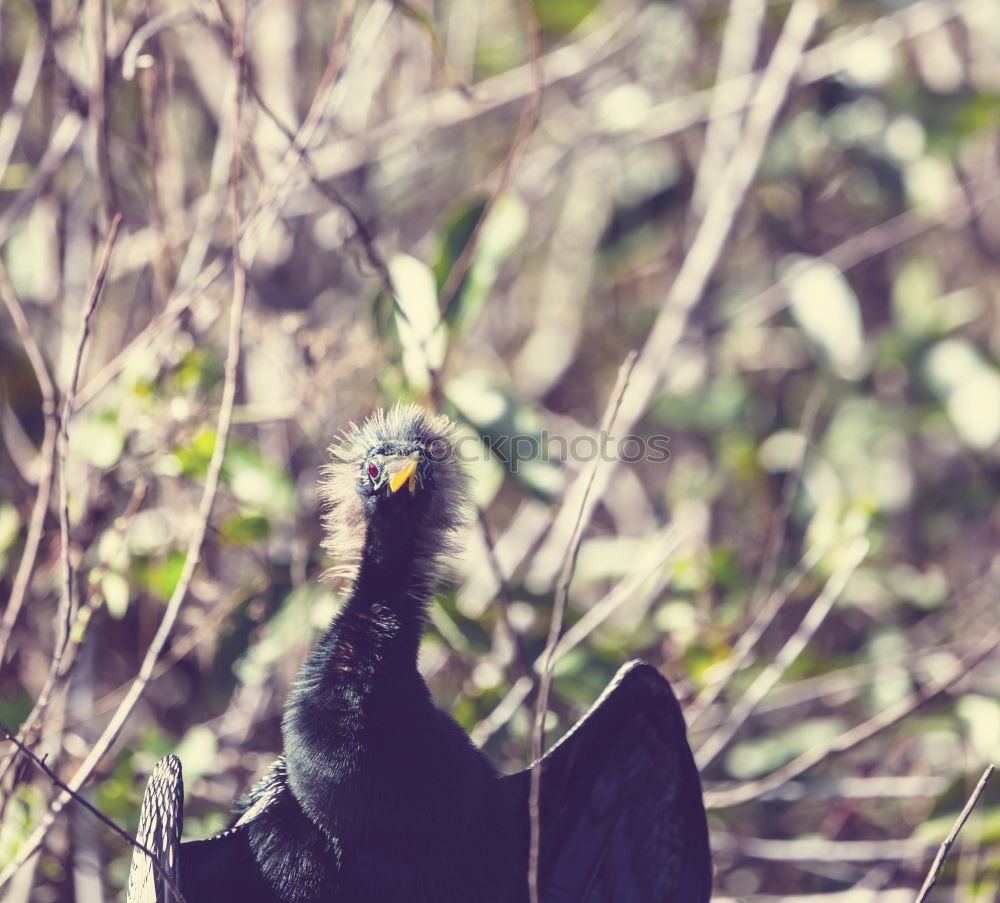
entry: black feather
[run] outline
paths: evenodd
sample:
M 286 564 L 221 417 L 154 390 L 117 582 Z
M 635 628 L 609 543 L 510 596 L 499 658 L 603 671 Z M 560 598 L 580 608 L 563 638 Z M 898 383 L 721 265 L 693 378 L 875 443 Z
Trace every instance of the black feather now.
M 699 777 L 687 740 L 683 715 L 667 681 L 652 666 L 634 661 L 623 667 L 590 712 L 542 758 L 539 885 L 545 903 L 618 903 L 632 900 L 653 903 L 701 903 L 711 897 L 711 860 Z M 519 809 L 526 811 L 531 772 L 526 770 L 501 781 Z

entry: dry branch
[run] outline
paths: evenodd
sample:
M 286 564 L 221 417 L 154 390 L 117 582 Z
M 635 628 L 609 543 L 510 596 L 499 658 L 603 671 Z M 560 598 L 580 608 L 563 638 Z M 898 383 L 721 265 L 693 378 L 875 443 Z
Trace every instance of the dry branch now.
M 70 644 L 71 632 L 76 615 L 75 575 L 70 552 L 68 464 L 69 454 L 69 423 L 73 415 L 82 364 L 91 328 L 91 321 L 102 293 L 121 220 L 120 214 L 113 218 L 82 309 L 81 319 L 69 379 L 58 424 L 56 440 L 56 451 L 58 460 L 61 585 L 61 593 L 56 619 L 56 639 L 50 666 L 41 690 L 29 714 L 19 729 L 16 745 L 30 742 L 35 727 L 42 719 L 57 686 L 65 677 L 71 662 L 63 658 Z M 1 782 L 16 758 L 16 748 L 0 767 Z
M 936 882 L 948 854 L 958 835 L 985 789 L 995 769 L 994 765 L 990 764 L 984 771 L 976 786 L 939 849 L 919 893 L 914 903 L 924 903 Z
M 922 706 L 945 692 L 968 675 L 981 663 L 997 653 L 997 647 L 1000 642 L 1000 625 L 991 630 L 944 674 L 932 680 L 894 705 L 842 734 L 832 741 L 800 755 L 768 776 L 733 787 L 705 792 L 706 808 L 726 808 L 759 799 L 819 764 L 852 749 L 902 721 Z

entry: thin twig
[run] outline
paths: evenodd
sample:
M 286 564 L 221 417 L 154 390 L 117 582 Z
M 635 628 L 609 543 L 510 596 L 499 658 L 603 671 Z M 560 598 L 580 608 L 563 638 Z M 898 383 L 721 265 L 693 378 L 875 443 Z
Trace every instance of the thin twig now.
M 667 572 L 665 566 L 680 541 L 680 535 L 675 528 L 669 527 L 659 535 L 649 551 L 636 562 L 627 575 L 602 598 L 587 610 L 580 619 L 561 636 L 553 653 L 553 662 L 558 662 L 565 654 L 585 640 L 589 635 L 625 602 L 637 600 L 637 593 L 650 577 L 659 571 L 664 577 L 654 582 L 651 588 L 644 589 L 642 598 L 648 599 L 665 581 Z M 536 661 L 536 669 L 542 668 L 542 657 Z
M 939 213 L 930 214 L 919 206 L 850 236 L 812 262 L 812 266 L 831 264 L 843 273 L 940 226 L 959 227 L 966 224 L 972 215 L 1000 198 L 1000 186 L 992 172 L 988 177 L 972 180 L 966 192 L 957 187 Z M 779 281 L 723 313 L 723 320 L 738 322 L 741 327 L 749 328 L 763 323 L 786 307 L 788 303 L 787 282 Z
M 157 340 L 161 340 L 169 334 L 169 329 L 226 269 L 225 257 L 218 257 L 201 271 L 194 283 L 177 293 L 160 313 L 153 317 L 141 331 L 93 377 L 82 387 L 77 406 L 78 410 L 90 404 L 111 382 L 123 369 L 136 352 Z
M 559 582 L 557 586 L 545 651 L 543 655 L 531 742 L 531 760 L 529 798 L 530 833 L 529 848 L 528 879 L 530 903 L 539 903 L 540 802 L 541 790 L 541 762 L 544 733 L 544 723 L 548 705 L 555 651 L 560 638 L 570 585 L 585 527 L 583 513 L 600 459 L 596 455 L 586 472 L 588 476 L 577 514 L 577 519 L 564 553 Z M 636 362 L 637 354 L 632 350 L 620 367 L 617 380 L 599 429 L 599 436 L 605 436 L 611 433 Z
M 494 599 L 494 606 L 498 613 L 498 625 L 505 641 L 509 644 L 519 668 L 520 676 L 526 676 L 532 673 L 531 665 L 520 634 L 514 628 L 510 619 L 510 611 L 512 600 L 509 587 L 495 552 L 495 545 L 491 531 L 483 510 L 477 506 L 476 510 L 478 523 L 483 541 L 490 570 L 498 586 L 498 591 Z M 508 683 L 512 682 L 509 678 Z
M 254 206 L 244 219 L 241 251 L 248 264 L 252 259 L 256 249 L 253 241 L 264 229 L 282 201 L 285 186 L 315 136 L 324 117 L 334 87 L 343 69 L 347 53 L 348 41 L 358 4 L 357 0 L 346 0 L 341 7 L 337 33 L 327 64 L 307 113 L 289 149 L 271 177 L 266 182 Z
M 805 404 L 798 431 L 803 440 L 802 453 L 790 468 L 783 483 L 781 500 L 770 526 L 758 578 L 750 602 L 750 610 L 755 612 L 763 600 L 772 593 L 779 559 L 791 513 L 808 459 L 808 451 L 812 442 L 816 419 L 825 393 L 825 385 L 820 381 L 810 392 Z
M 880 668 L 893 666 L 905 670 L 909 679 L 915 684 L 933 674 L 933 666 L 928 664 L 935 654 L 954 654 L 959 651 L 955 642 L 916 648 L 905 653 L 834 669 L 813 677 L 804 678 L 777 687 L 757 709 L 758 714 L 772 714 L 798 708 L 822 700 L 839 705 L 855 699 L 878 682 Z M 713 730 L 729 717 L 729 711 L 722 706 L 715 706 L 703 720 L 702 730 Z
M 68 465 L 69 451 L 69 423 L 73 415 L 77 390 L 92 319 L 105 282 L 122 215 L 117 214 L 113 219 L 85 300 L 68 385 L 66 390 L 56 438 L 58 463 L 59 489 L 60 556 L 62 588 L 56 619 L 57 634 L 51 663 L 40 693 L 31 711 L 19 729 L 18 740 L 27 744 L 35 726 L 42 718 L 57 684 L 64 675 L 64 656 L 69 644 L 72 625 L 76 615 L 75 576 L 70 554 Z M 0 782 L 16 758 L 16 750 L 4 762 L 0 772 Z
M 769 597 L 750 623 L 743 628 L 727 659 L 719 665 L 719 674 L 714 674 L 702 692 L 685 711 L 689 730 L 693 728 L 712 707 L 736 672 L 745 666 L 757 642 L 775 618 L 791 594 L 828 550 L 821 546 L 814 546 L 801 558 L 782 583 Z
M 82 795 L 74 791 L 58 778 L 45 762 L 19 740 L 4 724 L 0 722 L 0 738 L 10 742 L 46 776 L 52 784 L 70 795 L 73 800 L 83 807 L 101 822 L 122 838 L 136 850 L 140 851 L 149 857 L 158 875 L 167 885 L 180 903 L 185 903 L 185 899 L 170 875 L 163 867 L 157 856 L 143 844 L 95 807 Z
M 101 229 L 110 218 L 112 210 L 116 207 L 112 182 L 108 135 L 106 63 L 107 21 L 107 0 L 90 0 L 87 4 L 87 18 L 92 32 L 89 36 L 92 79 L 89 92 L 88 122 L 91 132 L 91 139 L 94 155 L 98 196 L 98 222 Z
M 133 33 L 121 54 L 121 71 L 124 81 L 132 81 L 136 72 L 138 58 L 147 42 L 165 29 L 171 29 L 192 22 L 207 24 L 204 16 L 194 9 L 183 9 L 181 10 L 162 13 L 148 20 Z
M 825 620 L 848 581 L 864 559 L 870 545 L 866 539 L 856 539 L 846 551 L 842 560 L 822 591 L 814 601 L 796 630 L 773 659 L 742 695 L 723 725 L 703 744 L 696 754 L 696 762 L 700 770 L 706 769 L 726 747 L 763 699 L 773 688 L 806 647 L 812 637 Z
M 431 16 L 413 4 L 404 0 L 392 0 L 392 5 L 419 25 L 422 30 L 427 34 L 432 51 L 442 70 L 446 83 L 457 90 L 470 99 L 475 97 L 474 92 L 457 73 L 449 58 L 445 47 Z
M 470 739 L 474 744 L 481 746 L 515 715 L 521 705 L 529 695 L 534 685 L 534 681 L 528 675 L 522 675 L 511 685 L 509 690 L 491 712 L 473 727 L 470 733 Z
M 706 808 L 728 808 L 758 799 L 797 777 L 820 763 L 850 750 L 903 720 L 925 704 L 945 692 L 990 656 L 996 655 L 1000 636 L 1000 625 L 997 625 L 947 672 L 871 718 L 840 735 L 830 742 L 807 751 L 764 778 L 735 786 L 705 792 L 704 797 Z
M 746 665 L 760 638 L 774 621 L 796 585 L 828 550 L 820 546 L 813 546 L 784 580 L 780 589 L 774 592 L 773 583 L 788 521 L 806 463 L 808 449 L 823 393 L 818 387 L 810 395 L 806 403 L 799 432 L 804 437 L 803 453 L 788 473 L 784 482 L 781 505 L 774 515 L 766 542 L 761 570 L 748 608 L 753 614 L 751 624 L 741 626 L 740 634 L 729 656 L 712 673 L 708 683 L 686 712 L 689 731 L 725 690 L 734 675 Z
M 369 264 L 378 275 L 384 290 L 391 296 L 394 292 L 387 264 L 378 247 L 373 233 L 361 215 L 338 190 L 322 181 L 317 172 L 310 153 L 306 147 L 302 154 L 302 165 L 313 187 L 336 206 L 341 208 L 348 215 L 362 244 Z M 292 143 L 295 139 L 295 132 L 285 124 L 281 118 L 261 94 L 255 82 L 248 80 L 248 89 L 253 96 L 255 102 L 276 128 Z
M 10 283 L 6 268 L 0 259 L 0 295 L 13 321 L 17 332 L 33 370 L 42 398 L 42 411 L 44 419 L 44 433 L 38 456 L 37 491 L 28 524 L 26 538 L 0 628 L 0 666 L 4 661 L 7 644 L 23 604 L 41 540 L 45 517 L 48 510 L 54 466 L 54 457 L 58 428 L 55 410 L 55 389 L 42 353 L 30 331 L 26 315 Z
M 840 840 L 817 838 L 776 839 L 752 837 L 743 837 L 720 831 L 711 831 L 712 851 L 735 853 L 755 859 L 783 862 L 824 862 L 828 861 L 860 863 L 864 862 L 895 861 L 906 859 L 926 859 L 930 854 L 931 847 L 928 842 L 914 838 L 874 840 Z
M 48 33 L 44 25 L 39 23 L 37 30 L 32 34 L 25 45 L 19 69 L 9 101 L 0 121 L 0 180 L 5 173 L 23 124 L 25 111 L 37 85 L 44 57 Z
M 0 246 L 5 244 L 18 220 L 29 210 L 47 186 L 77 141 L 86 120 L 73 110 L 60 118 L 49 139 L 45 151 L 37 165 L 33 167 L 31 180 L 29 184 L 15 193 L 13 198 L 0 215 Z
M 915 903 L 924 903 L 928 895 L 935 884 L 948 854 L 958 835 L 986 787 L 995 769 L 994 765 L 990 763 L 984 771 L 976 786 L 948 834 L 940 846 L 922 887 L 916 898 Z
M 476 100 L 473 104 L 450 88 L 431 95 L 424 104 L 408 106 L 392 117 L 373 127 L 363 140 L 351 137 L 324 147 L 321 160 L 316 160 L 319 176 L 325 180 L 349 174 L 377 159 L 391 149 L 418 140 L 421 135 L 436 134 L 521 102 L 535 90 L 535 73 L 530 59 L 526 64 L 479 82 L 474 87 Z M 633 10 L 626 8 L 609 23 L 589 33 L 578 42 L 561 46 L 542 56 L 543 89 L 548 89 L 568 80 L 582 78 L 628 49 L 642 34 L 641 19 L 637 19 Z
M 483 227 L 499 199 L 509 186 L 517 165 L 522 157 L 539 118 L 544 80 L 544 75 L 541 67 L 540 30 L 537 18 L 529 0 L 521 0 L 522 15 L 525 22 L 528 39 L 531 77 L 531 88 L 525 108 L 520 117 L 513 141 L 503 164 L 497 186 L 487 201 L 465 246 L 450 270 L 439 295 L 439 304 L 442 311 L 446 310 L 456 295 L 473 261 Z
M 531 89 L 511 145 L 503 163 L 497 184 L 484 205 L 467 241 L 450 269 L 439 294 L 438 304 L 443 316 L 457 297 L 463 282 L 474 261 L 482 232 L 493 210 L 511 184 L 516 168 L 522 158 L 539 119 L 544 81 L 541 59 L 540 25 L 530 0 L 519 0 L 528 41 Z M 438 406 L 443 396 L 442 375 L 447 367 L 447 356 L 451 346 L 445 347 L 445 360 L 435 367 L 428 366 L 431 378 L 430 392 L 433 403 Z
M 226 600 L 217 605 L 197 626 L 180 635 L 170 644 L 170 648 L 159 657 L 150 679 L 156 680 L 168 671 L 209 638 L 217 638 L 219 625 L 235 608 L 266 588 L 266 581 L 258 576 L 248 584 L 229 594 Z M 69 727 L 80 724 L 117 707 L 129 689 L 130 683 L 123 683 L 87 704 L 63 713 L 65 727 Z M 46 739 L 49 735 L 41 731 L 38 739 Z
M 759 45 L 766 4 L 763 0 L 731 0 L 720 47 L 716 84 L 731 87 L 713 91 L 692 197 L 692 207 L 699 213 L 703 212 L 728 157 L 738 143 L 743 110 L 752 90 L 752 82 L 745 77 L 753 68 Z M 741 109 L 732 111 L 734 100 Z
M 932 32 L 962 15 L 963 3 L 943 3 L 938 0 L 920 0 L 901 9 L 856 27 L 840 31 L 830 40 L 816 45 L 803 53 L 798 75 L 799 84 L 813 84 L 843 71 L 845 58 L 865 43 L 871 41 L 886 49 L 896 47 L 904 41 Z M 712 115 L 728 115 L 742 113 L 748 106 L 745 99 L 761 80 L 761 72 L 753 71 L 743 76 L 716 83 L 710 87 L 674 98 L 651 108 L 642 122 L 635 129 L 635 137 L 641 141 L 657 141 L 708 121 Z M 725 100 L 718 99 L 720 92 Z

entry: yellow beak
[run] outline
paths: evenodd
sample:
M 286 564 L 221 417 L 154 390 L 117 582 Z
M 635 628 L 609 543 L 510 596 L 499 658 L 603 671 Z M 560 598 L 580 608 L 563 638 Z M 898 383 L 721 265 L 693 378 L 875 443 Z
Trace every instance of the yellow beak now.
M 389 487 L 391 492 L 395 493 L 407 483 L 411 494 L 415 493 L 416 483 L 416 474 L 419 462 L 419 456 L 414 455 L 397 462 L 393 462 L 386 467 L 389 473 Z

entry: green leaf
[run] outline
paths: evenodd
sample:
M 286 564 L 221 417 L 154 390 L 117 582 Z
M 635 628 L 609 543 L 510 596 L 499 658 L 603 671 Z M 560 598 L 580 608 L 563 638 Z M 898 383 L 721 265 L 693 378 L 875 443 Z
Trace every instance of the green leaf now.
M 224 373 L 224 361 L 218 350 L 213 348 L 197 348 L 188 352 L 181 361 L 175 373 L 175 378 L 179 388 L 203 393 L 221 381 Z
M 236 442 L 230 442 L 226 450 L 223 467 L 223 475 L 233 494 L 238 500 L 264 514 L 284 518 L 294 515 L 296 499 L 295 486 L 287 473 L 279 467 L 266 459 L 253 447 Z
M 39 785 L 23 782 L 16 786 L 11 795 L 6 800 L 4 817 L 0 822 L 0 863 L 9 864 L 20 850 L 37 824 L 46 806 L 44 791 Z
M 496 202 L 482 227 L 471 264 L 457 291 L 444 312 L 443 319 L 454 332 L 465 332 L 477 321 L 499 274 L 502 265 L 518 246 L 527 229 L 527 210 L 523 202 L 514 195 L 502 195 Z M 464 250 L 485 207 L 485 203 L 480 201 L 465 207 L 452 220 L 446 232 L 442 250 L 434 269 L 439 291 Z
M 161 599 L 168 600 L 173 593 L 176 587 L 183 569 L 186 556 L 182 552 L 174 551 L 164 560 L 150 567 L 146 575 L 148 588 Z
M 790 299 L 790 307 L 792 314 L 814 346 L 836 374 L 845 379 L 859 379 L 865 371 L 865 349 L 860 310 L 857 298 L 840 271 L 832 265 L 819 259 L 799 258 L 791 266 L 785 280 Z
M 446 333 L 441 323 L 434 275 L 426 264 L 408 255 L 399 254 L 393 257 L 387 264 L 396 298 L 395 318 L 397 331 L 402 348 L 403 368 L 410 386 L 417 391 L 425 391 L 430 385 L 430 374 L 441 366 L 444 360 L 447 340 Z
M 451 270 L 465 248 L 486 206 L 486 198 L 480 198 L 455 207 L 450 213 L 445 221 L 439 253 L 433 267 L 436 284 L 439 292 L 443 287 Z M 460 286 L 458 294 L 463 290 Z
M 534 0 L 533 4 L 538 21 L 542 29 L 555 34 L 564 35 L 572 31 L 597 8 L 599 0 Z
M 463 418 L 479 433 L 486 450 L 471 444 L 459 451 L 471 456 L 488 454 L 500 462 L 517 481 L 543 500 L 552 501 L 562 488 L 563 476 L 557 462 L 562 460 L 566 451 L 558 441 L 560 437 L 551 437 L 542 428 L 541 418 L 532 406 L 516 398 L 484 377 L 467 376 L 448 384 L 445 394 Z
M 16 539 L 20 529 L 20 519 L 16 508 L 11 502 L 5 502 L 0 505 L 0 552 L 6 551 Z
M 967 694 L 958 700 L 956 709 L 959 716 L 965 723 L 968 736 L 973 748 L 983 763 L 995 760 L 997 748 L 997 738 L 1000 738 L 1000 701 L 993 698 L 974 694 Z
M 165 553 L 174 540 L 175 536 L 170 512 L 162 506 L 139 511 L 134 518 L 126 535 L 127 548 L 123 551 L 116 541 L 117 537 L 102 538 L 99 549 L 102 560 L 114 567 L 121 567 L 127 562 L 129 553 L 142 556 L 155 557 Z
M 96 418 L 76 419 L 71 423 L 69 430 L 69 452 L 71 457 L 87 462 L 98 468 L 105 469 L 110 468 L 119 460 L 125 447 L 125 434 L 111 417 L 101 416 Z
M 987 450 L 1000 440 L 1000 372 L 982 358 L 977 350 L 965 339 L 950 339 L 934 344 L 924 360 L 924 373 L 932 389 L 941 400 L 957 434 L 967 446 L 980 450 Z
M 7 552 L 18 536 L 20 529 L 20 520 L 17 510 L 14 505 L 5 501 L 0 507 L 0 576 L 5 572 L 7 565 Z
M 178 465 L 180 474 L 190 477 L 205 477 L 213 452 L 216 438 L 214 430 L 206 429 L 197 434 L 188 446 L 180 447 L 173 450 L 172 455 Z
M 729 775 L 738 780 L 751 780 L 771 772 L 790 761 L 798 755 L 831 741 L 841 734 L 845 728 L 844 721 L 836 718 L 815 718 L 803 720 L 787 729 L 775 731 L 760 737 L 738 743 L 726 758 L 726 768 Z
M 935 333 L 939 317 L 936 301 L 940 294 L 940 277 L 936 263 L 928 257 L 913 257 L 905 262 L 895 277 L 892 290 L 892 307 L 894 320 L 903 332 L 916 337 L 921 337 Z
M 218 742 L 215 732 L 205 725 L 196 725 L 189 729 L 177 746 L 176 753 L 183 763 L 185 782 L 190 785 L 199 778 L 216 770 L 216 759 L 218 748 Z
M 101 578 L 101 594 L 110 615 L 117 620 L 124 616 L 128 607 L 130 596 L 130 589 L 127 579 L 119 573 L 107 572 Z
M 225 522 L 220 531 L 221 537 L 225 542 L 236 545 L 253 545 L 265 539 L 270 534 L 270 522 L 266 517 L 259 515 L 252 515 L 248 516 L 238 516 L 231 518 Z

